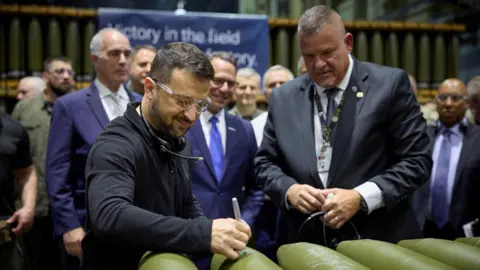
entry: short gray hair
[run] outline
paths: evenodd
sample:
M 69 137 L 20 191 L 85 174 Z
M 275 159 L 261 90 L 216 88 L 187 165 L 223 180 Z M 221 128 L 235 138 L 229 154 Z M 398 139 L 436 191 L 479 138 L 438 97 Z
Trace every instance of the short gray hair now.
M 100 53 L 104 46 L 104 36 L 103 38 L 104 33 L 109 32 L 117 32 L 123 35 L 121 31 L 116 28 L 108 27 L 104 28 L 103 28 L 96 33 L 91 40 L 90 45 L 90 51 L 91 55 L 97 55 Z
M 294 78 L 294 74 L 287 68 L 281 65 L 275 65 L 266 70 L 265 74 L 264 72 L 263 80 L 262 84 L 264 89 L 265 88 L 267 87 L 267 76 L 269 72 L 278 71 L 284 71 L 288 74 L 289 80 L 295 79 Z
M 239 69 L 237 73 L 237 78 L 238 76 L 245 77 L 253 77 L 253 76 L 257 77 L 259 81 L 261 81 L 261 77 L 259 73 L 254 69 L 252 68 L 247 67 Z
M 317 5 L 305 11 L 301 16 L 298 22 L 297 32 L 307 34 L 307 35 L 312 34 L 321 30 L 325 25 L 334 23 L 334 16 L 336 13 L 333 9 L 327 6 L 323 5 Z
M 480 76 L 475 76 L 468 82 L 467 87 L 467 92 L 469 96 L 473 96 L 478 95 L 480 94 Z
M 46 89 L 46 83 L 44 79 L 40 77 L 32 76 L 28 76 L 23 78 L 20 80 L 20 84 L 23 80 L 24 82 L 28 81 L 30 84 L 32 88 L 30 88 L 36 92 L 36 93 L 40 93 Z

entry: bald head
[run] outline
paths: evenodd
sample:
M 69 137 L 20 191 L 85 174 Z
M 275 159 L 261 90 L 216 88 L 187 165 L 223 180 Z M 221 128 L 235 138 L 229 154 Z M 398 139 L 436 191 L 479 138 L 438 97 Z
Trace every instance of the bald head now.
M 461 80 L 453 78 L 449 78 L 442 82 L 439 87 L 438 92 L 440 93 L 444 93 L 446 92 L 451 93 L 455 93 L 463 95 L 467 94 L 466 86 L 465 85 Z
M 38 77 L 24 77 L 24 78 L 20 80 L 17 91 L 17 95 L 16 96 L 17 100 L 21 100 L 35 95 L 44 91 L 46 87 L 46 83 L 45 82 L 42 78 Z

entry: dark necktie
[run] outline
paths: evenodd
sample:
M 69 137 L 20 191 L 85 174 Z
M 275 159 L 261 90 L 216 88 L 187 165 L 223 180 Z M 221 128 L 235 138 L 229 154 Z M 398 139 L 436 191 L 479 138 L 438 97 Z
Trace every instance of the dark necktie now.
M 450 162 L 451 150 L 452 146 L 451 137 L 452 132 L 446 128 L 443 134 L 443 140 L 441 146 L 436 169 L 435 173 L 435 177 L 432 188 L 431 193 L 431 197 L 432 201 L 431 206 L 431 210 L 432 220 L 437 224 L 438 228 L 442 228 L 446 223 L 448 219 L 449 208 L 448 199 L 448 179 Z
M 211 125 L 210 138 L 210 144 L 209 148 L 211 156 L 212 162 L 218 182 L 220 183 L 223 173 L 223 166 L 224 168 L 223 162 L 224 160 L 222 141 L 217 125 L 218 119 L 215 115 L 210 118 Z
M 337 108 L 337 105 L 335 101 L 335 97 L 338 91 L 338 88 L 329 88 L 331 89 L 326 89 L 325 92 L 327 96 L 328 100 L 326 115 L 326 122 L 328 126 L 331 122 L 333 115 L 334 115 Z

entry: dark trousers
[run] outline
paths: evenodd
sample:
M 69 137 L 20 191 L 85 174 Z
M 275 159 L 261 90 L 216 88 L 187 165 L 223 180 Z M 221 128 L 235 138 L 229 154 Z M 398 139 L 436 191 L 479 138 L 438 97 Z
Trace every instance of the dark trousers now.
M 57 244 L 54 239 L 51 219 L 48 217 L 36 217 L 33 225 L 30 231 L 25 234 L 23 238 L 26 253 L 30 266 L 32 270 L 40 270 L 44 269 L 59 270 L 61 269 L 60 258 L 60 251 Z
M 24 270 L 28 269 L 26 264 L 25 257 L 23 253 L 23 249 L 20 244 L 19 239 L 15 238 L 10 242 L 5 244 L 0 247 L 0 270 Z
M 435 238 L 449 240 L 454 240 L 458 237 L 462 237 L 462 236 L 458 234 L 450 223 L 448 223 L 440 229 L 434 222 L 428 219 L 425 223 L 424 229 L 423 233 L 425 238 Z
M 57 240 L 58 246 L 60 250 L 60 258 L 61 266 L 62 270 L 79 270 L 80 268 L 80 260 L 78 257 L 72 256 L 66 251 L 63 241 L 63 237 L 59 237 Z

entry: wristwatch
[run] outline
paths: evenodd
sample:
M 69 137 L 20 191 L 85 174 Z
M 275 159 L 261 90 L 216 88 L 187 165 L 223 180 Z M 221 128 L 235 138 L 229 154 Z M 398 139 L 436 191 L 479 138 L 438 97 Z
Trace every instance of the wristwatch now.
M 368 212 L 368 206 L 365 200 L 361 195 L 360 198 L 361 196 L 360 203 L 360 210 L 366 212 Z

